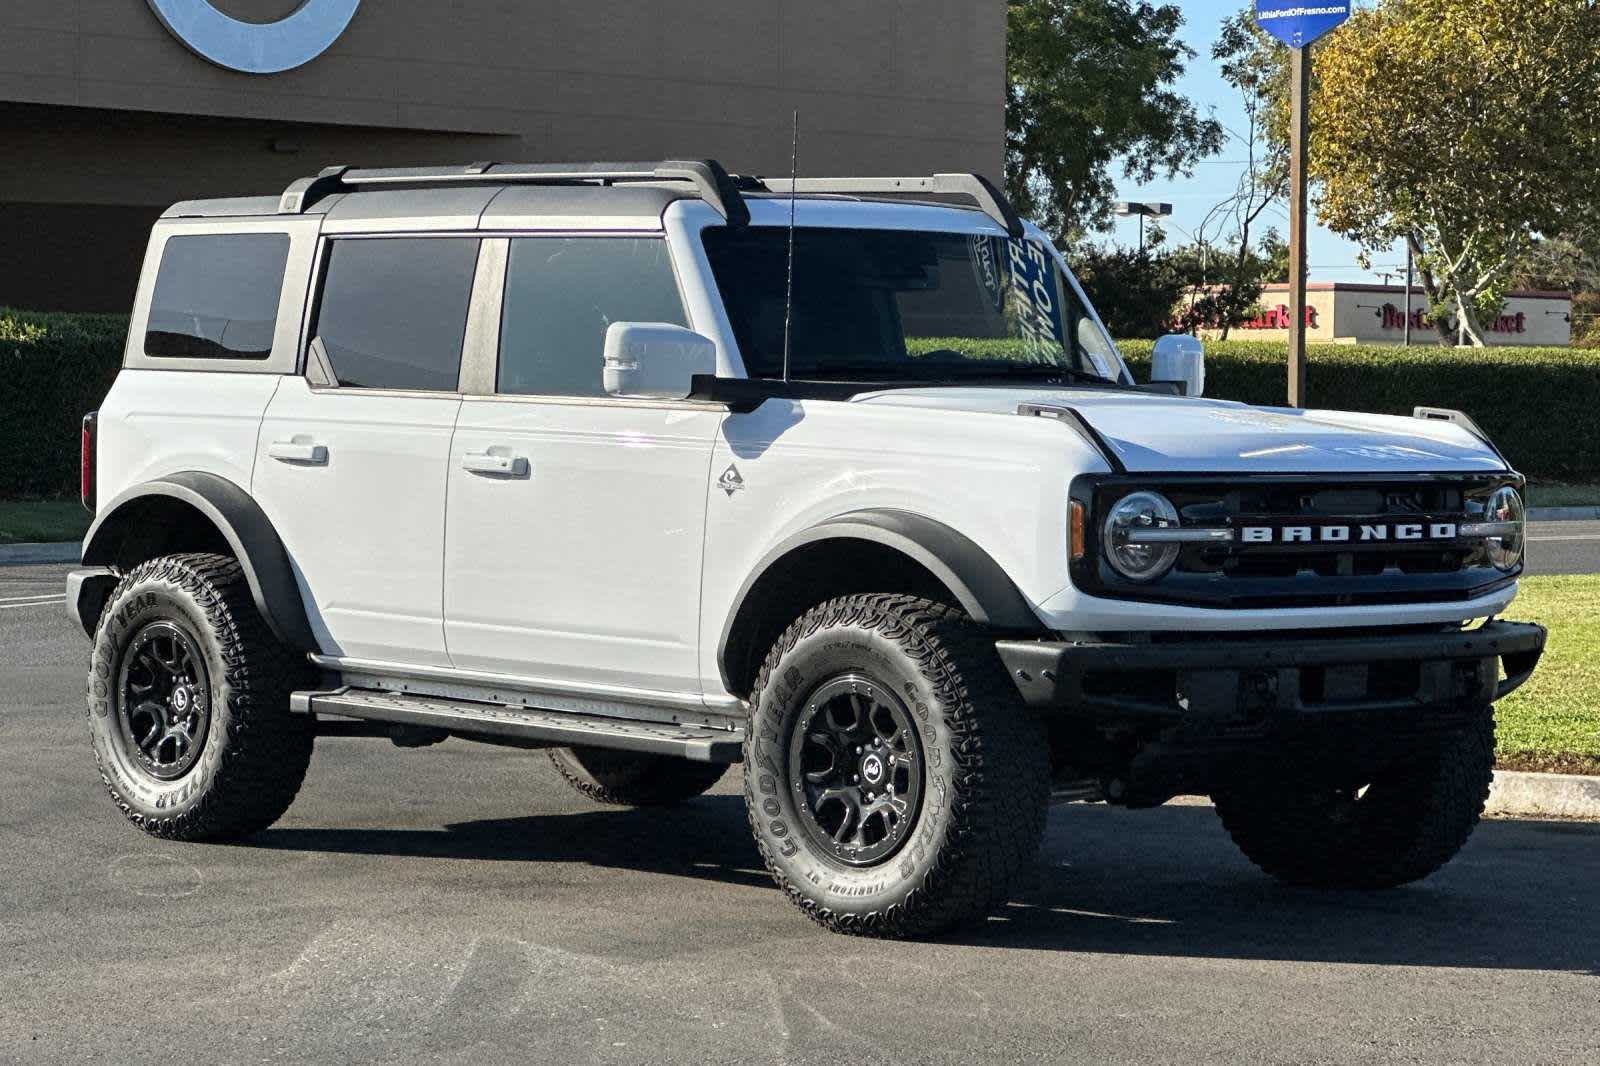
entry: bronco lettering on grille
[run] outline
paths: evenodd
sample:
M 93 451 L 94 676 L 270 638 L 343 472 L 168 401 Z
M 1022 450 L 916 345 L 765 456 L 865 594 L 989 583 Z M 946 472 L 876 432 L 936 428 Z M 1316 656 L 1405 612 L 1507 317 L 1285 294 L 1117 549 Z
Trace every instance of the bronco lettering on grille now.
M 1458 535 L 1458 524 L 1451 522 L 1428 522 L 1424 523 L 1402 523 L 1263 526 L 1250 526 L 1241 528 L 1240 542 L 1247 544 L 1378 543 L 1432 541 L 1454 541 Z

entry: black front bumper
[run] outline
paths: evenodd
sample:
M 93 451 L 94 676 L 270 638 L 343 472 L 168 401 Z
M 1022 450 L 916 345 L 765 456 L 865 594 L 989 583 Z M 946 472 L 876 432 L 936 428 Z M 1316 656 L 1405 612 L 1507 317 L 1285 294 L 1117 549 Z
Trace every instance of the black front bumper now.
M 1526 681 L 1543 653 L 1546 631 L 1536 624 L 1492 622 L 1472 631 L 1438 632 L 1399 631 L 1380 635 L 1286 634 L 1274 640 L 1215 634 L 1134 643 L 998 641 L 997 648 L 1023 697 L 1048 723 L 1056 772 L 1065 778 L 1099 777 L 1108 796 L 1132 806 L 1156 805 L 1175 795 L 1213 793 L 1230 782 L 1262 773 L 1290 773 L 1298 779 L 1323 778 L 1342 787 L 1417 756 L 1482 719 L 1491 704 Z
M 1169 641 L 1114 643 L 1001 641 L 996 648 L 1029 706 L 1104 719 L 1247 724 L 1269 718 L 1341 712 L 1417 710 L 1480 707 L 1493 703 L 1523 683 L 1534 669 L 1544 649 L 1547 631 L 1536 624 L 1495 621 L 1470 631 L 1292 637 L 1285 639 L 1232 639 L 1229 633 Z

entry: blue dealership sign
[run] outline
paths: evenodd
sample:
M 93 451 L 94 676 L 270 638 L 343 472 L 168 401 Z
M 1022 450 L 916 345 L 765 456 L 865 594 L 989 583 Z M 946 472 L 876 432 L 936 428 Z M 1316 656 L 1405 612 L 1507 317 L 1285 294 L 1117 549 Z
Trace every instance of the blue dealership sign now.
M 304 0 L 291 12 L 277 21 L 261 23 L 238 20 L 218 9 L 211 0 L 147 0 L 157 17 L 183 44 L 202 57 L 222 67 L 249 74 L 272 74 L 300 67 L 325 52 L 348 28 L 361 0 Z
M 1292 48 L 1304 47 L 1337 27 L 1351 16 L 1351 0 L 1255 0 L 1255 17 L 1259 26 L 1269 34 Z

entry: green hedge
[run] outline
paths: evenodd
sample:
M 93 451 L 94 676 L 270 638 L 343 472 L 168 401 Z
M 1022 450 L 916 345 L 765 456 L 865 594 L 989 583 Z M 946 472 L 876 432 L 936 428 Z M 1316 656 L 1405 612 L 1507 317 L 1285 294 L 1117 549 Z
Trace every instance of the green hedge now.
M 82 416 L 98 407 L 120 367 L 128 323 L 127 315 L 52 314 L 0 310 L 0 498 L 49 498 L 76 496 L 78 489 L 79 433 Z
M 1320 408 L 1408 415 L 1418 405 L 1460 409 L 1480 424 L 1521 473 L 1543 480 L 1600 482 L 1600 351 L 1563 348 L 1459 348 L 1338 345 L 1313 345 L 1308 353 L 1308 406 Z M 1286 346 L 1267 342 L 1207 342 L 1206 347 L 1206 395 L 1266 405 L 1284 405 L 1286 385 Z M 1138 379 L 1147 380 L 1152 341 L 1125 341 L 1118 346 Z

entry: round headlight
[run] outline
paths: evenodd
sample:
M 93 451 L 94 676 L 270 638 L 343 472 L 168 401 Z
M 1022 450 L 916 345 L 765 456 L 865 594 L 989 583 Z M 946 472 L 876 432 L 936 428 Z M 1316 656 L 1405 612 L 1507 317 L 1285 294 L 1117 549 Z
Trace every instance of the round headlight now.
M 1110 511 L 1102 528 L 1107 560 L 1118 573 L 1129 580 L 1144 582 L 1154 580 L 1165 574 L 1177 560 L 1180 549 L 1176 543 L 1139 543 L 1138 535 L 1141 531 L 1177 527 L 1178 515 L 1174 505 L 1161 495 L 1151 492 L 1135 492 L 1123 498 Z
M 1510 486 L 1502 486 L 1491 495 L 1486 506 L 1485 521 L 1489 523 L 1507 523 L 1515 526 L 1515 532 L 1486 537 L 1486 546 L 1490 560 L 1495 567 L 1503 571 L 1512 571 L 1522 562 L 1525 543 L 1525 510 L 1523 502 L 1516 489 Z

